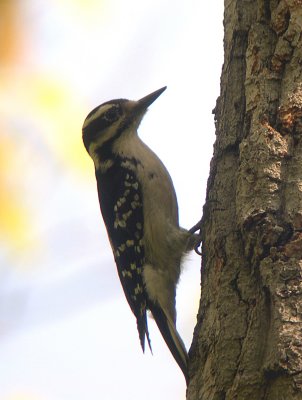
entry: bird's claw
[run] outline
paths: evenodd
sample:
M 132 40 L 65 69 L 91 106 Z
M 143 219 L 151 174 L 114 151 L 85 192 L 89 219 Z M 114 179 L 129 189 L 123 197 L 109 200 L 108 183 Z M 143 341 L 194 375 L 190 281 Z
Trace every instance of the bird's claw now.
M 201 249 L 200 251 L 199 248 L 201 245 L 201 240 L 199 243 L 198 242 L 194 248 L 194 250 L 196 253 L 197 254 L 200 256 L 202 255 Z
M 201 237 L 200 233 L 198 236 L 196 233 L 196 237 L 199 238 L 194 247 L 194 251 L 199 255 L 201 256 L 202 254 L 201 250 L 199 250 L 199 248 L 201 245 Z M 189 231 L 191 234 L 195 234 L 198 230 L 201 231 L 201 225 L 202 227 L 201 219 L 199 222 L 192 227 Z

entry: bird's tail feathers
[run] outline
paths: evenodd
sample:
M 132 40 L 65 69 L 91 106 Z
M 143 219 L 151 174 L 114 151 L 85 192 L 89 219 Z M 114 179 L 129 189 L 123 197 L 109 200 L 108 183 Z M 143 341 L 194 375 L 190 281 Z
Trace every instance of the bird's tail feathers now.
M 139 334 L 140 341 L 143 352 L 145 351 L 145 338 L 147 338 L 147 340 L 151 353 L 152 353 L 151 341 L 150 338 L 148 328 L 146 312 L 145 311 L 144 315 L 139 318 L 137 318 L 137 327 Z
M 183 342 L 181 338 L 176 329 L 176 327 L 173 321 L 166 312 L 159 307 L 153 303 L 148 305 L 152 314 L 161 333 L 175 360 L 181 369 L 185 377 L 187 384 L 188 382 L 188 358 L 187 351 Z

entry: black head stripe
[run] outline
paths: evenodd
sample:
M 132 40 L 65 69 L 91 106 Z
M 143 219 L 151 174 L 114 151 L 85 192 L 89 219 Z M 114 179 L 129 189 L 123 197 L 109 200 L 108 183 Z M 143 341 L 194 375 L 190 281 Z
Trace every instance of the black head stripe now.
M 99 117 L 94 120 L 93 120 L 84 128 L 83 129 L 83 140 L 86 148 L 87 150 L 90 144 L 90 143 L 95 141 L 97 137 L 100 133 L 102 131 L 108 127 L 112 124 L 112 122 L 104 118 Z
M 104 161 L 105 161 L 112 158 L 117 156 L 112 154 L 112 146 L 116 139 L 121 136 L 122 132 L 126 130 L 129 125 L 129 120 L 125 119 L 121 125 L 120 123 L 120 125 L 116 131 L 114 136 L 110 138 L 106 141 L 98 148 L 96 150 L 97 155 L 98 153 L 99 160 Z M 87 149 L 92 140 L 93 137 L 95 140 L 99 133 L 97 131 L 96 133 L 92 133 L 87 135 L 83 135 L 83 140 L 85 145 Z M 87 146 L 86 144 L 85 140 L 86 142 L 87 140 Z
M 121 107 L 123 103 L 127 101 L 126 99 L 118 99 L 116 100 L 112 100 L 105 102 L 100 105 L 96 107 L 91 111 L 89 113 L 86 118 L 86 120 L 92 117 L 98 110 L 104 106 L 113 104 L 112 105 L 117 107 Z
M 95 141 L 98 136 L 107 128 L 112 124 L 118 120 L 123 114 L 122 103 L 127 100 L 122 99 L 109 101 L 93 109 L 87 116 L 85 120 L 86 126 L 84 122 L 83 133 L 83 138 L 84 144 L 87 150 L 91 142 Z M 102 114 L 102 108 L 104 107 L 106 108 Z M 94 118 L 95 113 L 99 115 Z M 105 107 L 110 106 L 112 107 Z

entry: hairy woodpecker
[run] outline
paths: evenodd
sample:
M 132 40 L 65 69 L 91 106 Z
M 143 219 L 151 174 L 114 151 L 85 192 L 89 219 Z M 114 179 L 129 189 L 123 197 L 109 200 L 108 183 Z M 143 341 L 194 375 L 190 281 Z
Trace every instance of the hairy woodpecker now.
M 108 101 L 92 110 L 85 119 L 83 126 L 83 141 L 86 149 L 94 162 L 100 206 L 115 260 L 120 280 L 127 300 L 137 320 L 137 327 L 142 348 L 144 352 L 146 337 L 151 351 L 146 312 L 150 310 L 165 341 L 187 380 L 187 352 L 183 342 L 176 329 L 176 313 L 175 306 L 176 286 L 179 279 L 182 258 L 186 252 L 196 247 L 200 242 L 200 236 L 193 233 L 200 227 L 197 225 L 189 231 L 179 227 L 177 199 L 171 177 L 161 161 L 138 137 L 137 130 L 148 106 L 156 100 L 167 87 L 163 87 L 137 101 L 122 99 Z

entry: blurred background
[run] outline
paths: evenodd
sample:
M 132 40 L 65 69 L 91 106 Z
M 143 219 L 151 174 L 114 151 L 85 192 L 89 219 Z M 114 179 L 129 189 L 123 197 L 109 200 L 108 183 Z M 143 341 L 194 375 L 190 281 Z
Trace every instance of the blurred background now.
M 212 2 L 169 0 L 0 0 L 0 400 L 10 400 L 181 399 L 185 399 L 185 384 L 182 374 L 165 345 L 153 321 L 149 322 L 154 356 L 141 352 L 135 321 L 122 291 L 99 209 L 93 165 L 82 144 L 81 129 L 85 117 L 91 109 L 103 102 L 115 98 L 137 99 L 165 85 L 169 88 L 151 107 L 140 128 L 140 136 L 161 158 L 170 172 L 178 195 L 181 225 L 189 229 L 201 216 L 214 138 L 214 125 L 212 111 L 219 93 L 219 81 L 222 64 L 223 29 L 222 24 L 223 2 Z M 177 295 L 178 329 L 189 349 L 192 338 L 200 294 L 200 258 L 192 252 L 185 264 Z

